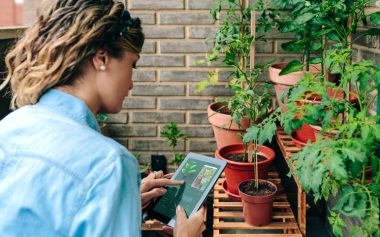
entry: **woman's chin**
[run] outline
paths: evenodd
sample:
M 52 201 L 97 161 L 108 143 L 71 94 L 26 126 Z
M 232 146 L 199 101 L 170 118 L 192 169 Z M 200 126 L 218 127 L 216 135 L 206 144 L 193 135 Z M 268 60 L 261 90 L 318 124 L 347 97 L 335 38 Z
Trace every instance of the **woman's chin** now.
M 111 108 L 111 106 L 104 108 L 99 111 L 100 113 L 115 114 L 120 112 L 122 108 L 122 105 L 117 105 L 119 106 L 112 106 Z

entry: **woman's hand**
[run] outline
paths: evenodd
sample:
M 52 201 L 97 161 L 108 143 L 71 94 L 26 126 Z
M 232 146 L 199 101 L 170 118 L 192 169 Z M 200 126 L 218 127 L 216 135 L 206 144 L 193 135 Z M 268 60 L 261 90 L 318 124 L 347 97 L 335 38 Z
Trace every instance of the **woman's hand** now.
M 180 185 L 184 184 L 184 181 L 172 180 L 168 179 L 173 175 L 172 173 L 164 175 L 162 171 L 155 171 L 148 175 L 146 178 L 142 179 L 141 184 L 141 198 L 142 208 L 144 209 L 149 205 L 150 201 L 156 198 L 165 194 L 167 190 L 163 187 L 167 186 Z
M 204 222 L 205 210 L 203 206 L 202 208 L 189 218 L 187 218 L 186 214 L 183 208 L 184 207 L 178 206 L 176 210 L 176 220 L 174 230 L 174 237 L 200 237 L 202 236 L 202 232 L 206 229 Z

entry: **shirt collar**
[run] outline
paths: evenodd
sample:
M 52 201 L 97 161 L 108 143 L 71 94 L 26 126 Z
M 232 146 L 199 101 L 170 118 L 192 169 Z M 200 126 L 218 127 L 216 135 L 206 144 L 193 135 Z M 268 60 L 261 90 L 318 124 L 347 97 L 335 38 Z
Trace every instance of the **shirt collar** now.
M 100 129 L 97 121 L 94 115 L 90 110 L 86 104 L 80 99 L 76 97 L 62 91 L 55 89 L 50 89 L 44 93 L 41 97 L 37 105 L 49 107 L 50 110 L 54 110 L 58 112 L 64 116 L 67 116 L 83 124 L 87 125 L 100 133 Z

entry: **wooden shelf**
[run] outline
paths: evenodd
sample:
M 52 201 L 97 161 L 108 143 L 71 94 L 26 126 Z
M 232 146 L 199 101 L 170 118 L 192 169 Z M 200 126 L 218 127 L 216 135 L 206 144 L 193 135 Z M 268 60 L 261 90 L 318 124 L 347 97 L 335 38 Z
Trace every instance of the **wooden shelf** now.
M 259 227 L 251 226 L 245 223 L 242 210 L 242 202 L 230 200 L 222 188 L 222 184 L 225 179 L 223 174 L 214 187 L 214 201 L 213 210 L 214 214 L 213 227 L 213 236 L 216 237 L 299 237 L 306 236 L 306 195 L 299 184 L 298 180 L 294 177 L 298 189 L 297 198 L 297 212 L 295 217 L 292 211 L 286 195 L 281 184 L 281 179 L 272 166 L 267 178 L 277 185 L 278 191 L 273 206 L 273 212 L 272 223 L 267 226 Z M 287 161 L 296 153 L 300 150 L 294 144 L 289 135 L 286 134 L 281 127 L 276 132 L 276 139 L 285 160 Z M 155 220 L 149 220 L 142 224 L 142 231 L 162 231 L 163 224 Z
M 214 213 L 213 228 L 213 236 L 216 237 L 272 237 L 302 237 L 302 235 L 283 189 L 281 185 L 281 180 L 277 172 L 274 171 L 272 166 L 272 171 L 269 172 L 267 179 L 276 184 L 278 190 L 273 205 L 273 212 L 272 221 L 269 225 L 257 227 L 246 224 L 244 220 L 242 206 L 242 202 L 230 200 L 222 188 L 222 184 L 225 180 L 224 175 L 220 178 L 214 188 L 214 204 L 213 209 Z
M 299 152 L 300 148 L 297 148 L 289 135 L 286 134 L 283 129 L 279 127 L 276 132 L 276 139 L 285 160 L 289 167 L 290 171 L 292 171 L 292 166 L 291 168 L 288 162 L 291 157 L 298 152 Z M 301 232 L 305 237 L 306 235 L 306 211 L 307 207 L 306 198 L 306 194 L 302 189 L 302 188 L 297 179 L 294 175 L 292 175 L 295 182 L 297 186 L 297 222 Z

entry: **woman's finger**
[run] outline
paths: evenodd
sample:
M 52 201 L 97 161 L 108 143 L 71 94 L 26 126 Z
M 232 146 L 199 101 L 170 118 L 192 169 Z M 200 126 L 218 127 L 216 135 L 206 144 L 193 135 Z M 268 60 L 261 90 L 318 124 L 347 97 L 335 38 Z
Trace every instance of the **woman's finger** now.
M 148 176 L 141 180 L 141 184 L 142 183 L 146 182 L 150 180 L 159 179 L 164 177 L 163 171 L 153 171 L 155 172 L 151 172 Z
M 169 174 L 166 174 L 162 177 L 165 178 L 170 179 L 173 175 L 175 173 L 167 173 Z
M 182 206 L 178 205 L 176 209 L 176 225 L 181 225 L 185 220 L 186 222 L 187 218 L 185 211 Z
M 155 188 L 169 186 L 173 186 L 180 185 L 184 184 L 184 181 L 164 179 L 162 178 L 163 179 L 159 179 L 149 180 L 143 183 L 141 183 L 141 191 L 142 193 L 147 192 L 152 189 Z
M 157 179 L 164 178 L 164 174 L 163 171 L 159 170 L 161 171 L 156 171 L 152 172 L 154 173 L 154 178 Z
M 149 191 L 150 192 L 145 192 L 141 194 L 141 201 L 143 205 L 150 201 L 151 200 L 161 196 L 165 194 L 168 191 L 164 188 L 156 188 Z

